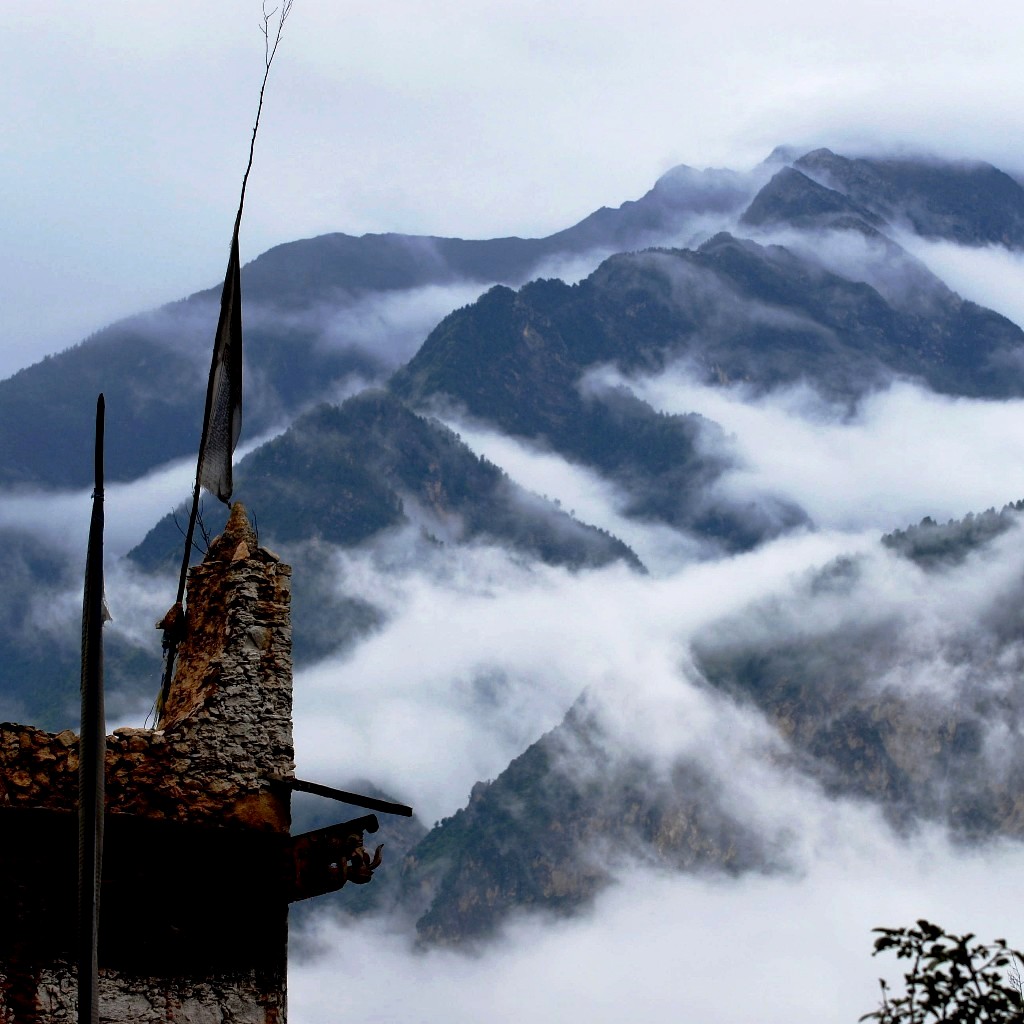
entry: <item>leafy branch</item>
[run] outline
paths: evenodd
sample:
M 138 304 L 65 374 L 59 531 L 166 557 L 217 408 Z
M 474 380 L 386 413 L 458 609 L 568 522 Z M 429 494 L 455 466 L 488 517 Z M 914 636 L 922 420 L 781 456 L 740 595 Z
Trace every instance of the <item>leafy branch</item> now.
M 927 1024 L 932 1021 L 953 1024 L 976 1024 L 981 1021 L 996 1024 L 1022 1024 L 1024 1020 L 1024 992 L 1022 988 L 1020 964 L 1024 956 L 1000 938 L 988 944 L 975 941 L 975 934 L 955 935 L 922 918 L 914 928 L 878 928 L 872 956 L 891 951 L 901 960 L 910 960 L 910 968 L 904 975 L 904 993 L 895 996 L 885 979 L 880 979 L 881 1003 L 878 1009 L 861 1017 L 860 1021 L 876 1021 L 880 1024 Z

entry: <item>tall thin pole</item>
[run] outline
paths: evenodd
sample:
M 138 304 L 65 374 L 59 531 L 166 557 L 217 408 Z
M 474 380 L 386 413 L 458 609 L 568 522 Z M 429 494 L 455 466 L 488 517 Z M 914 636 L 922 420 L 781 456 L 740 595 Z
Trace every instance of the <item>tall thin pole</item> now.
M 101 393 L 97 400 L 94 467 L 95 480 L 85 573 L 82 626 L 81 697 L 81 729 L 79 755 L 78 1000 L 78 1024 L 99 1024 L 98 956 L 100 894 L 102 867 L 105 784 L 105 721 L 103 687 L 103 651 L 102 628 L 104 616 L 103 545 L 104 517 L 103 458 L 105 401 Z
M 270 18 L 276 11 L 267 12 L 265 5 L 262 28 L 265 45 L 265 68 L 232 235 L 228 267 L 222 291 L 219 318 L 210 370 L 195 480 L 175 603 L 164 620 L 164 669 L 160 693 L 156 705 L 158 724 L 173 680 L 176 651 L 184 629 L 183 603 L 202 486 L 211 487 L 210 478 L 217 478 L 218 496 L 228 504 L 231 491 L 231 456 L 241 418 L 241 307 L 239 237 L 247 184 L 254 160 L 255 147 L 269 74 L 293 0 L 282 0 L 275 37 L 271 41 Z M 210 470 L 207 457 L 212 425 L 222 434 L 217 444 L 219 458 L 226 458 L 226 466 L 220 470 Z M 229 359 L 237 360 L 237 365 L 230 371 L 226 365 Z

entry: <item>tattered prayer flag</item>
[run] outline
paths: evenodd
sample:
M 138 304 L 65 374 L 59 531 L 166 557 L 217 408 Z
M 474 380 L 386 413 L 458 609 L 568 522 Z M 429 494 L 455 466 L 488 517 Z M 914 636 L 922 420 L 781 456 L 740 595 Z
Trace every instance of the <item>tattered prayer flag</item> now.
M 280 7 L 268 12 L 264 5 L 265 71 L 250 143 L 248 162 L 242 180 L 239 202 L 232 235 L 229 260 L 224 282 L 208 385 L 191 511 L 187 530 L 175 604 L 159 624 L 164 630 L 165 663 L 161 690 L 155 705 L 158 721 L 170 690 L 179 635 L 170 625 L 183 623 L 183 603 L 201 492 L 204 487 L 228 505 L 233 492 L 232 455 L 241 432 L 242 366 L 242 340 L 239 235 L 248 178 L 253 164 L 255 146 L 269 74 L 293 0 L 282 0 Z M 279 11 L 277 32 L 272 42 L 268 31 L 270 15 Z
M 199 484 L 228 504 L 232 493 L 232 455 L 241 431 L 242 357 L 241 297 L 238 228 L 237 221 L 232 239 L 230 256 L 222 292 L 220 311 L 209 378 L 199 464 Z

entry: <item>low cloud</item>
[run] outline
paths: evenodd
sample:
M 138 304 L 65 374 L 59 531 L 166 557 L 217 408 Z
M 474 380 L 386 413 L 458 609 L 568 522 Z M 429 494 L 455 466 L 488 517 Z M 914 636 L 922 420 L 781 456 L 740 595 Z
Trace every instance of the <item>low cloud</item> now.
M 291 1016 L 304 1024 L 329 1024 L 343 1011 L 368 1022 L 513 1022 L 527 1017 L 542 1024 L 581 1019 L 608 1024 L 626 1019 L 697 1020 L 711 1024 L 849 1024 L 878 1006 L 878 976 L 898 982 L 903 964 L 870 956 L 873 927 L 903 925 L 924 916 L 958 932 L 973 931 L 984 941 L 1003 936 L 1019 946 L 1006 917 L 1007 893 L 1016 892 L 1024 865 L 1024 847 L 1004 845 L 973 851 L 955 849 L 937 833 L 927 830 L 908 842 L 895 839 L 868 809 L 830 801 L 819 806 L 821 827 L 799 874 L 728 879 L 676 876 L 641 870 L 603 894 L 589 915 L 569 920 L 529 918 L 512 923 L 501 940 L 476 958 L 445 950 L 413 952 L 407 938 L 379 920 L 346 921 L 343 927 L 322 918 L 316 934 L 319 954 L 292 961 L 289 975 Z
M 716 563 L 693 563 L 669 575 L 646 577 L 621 565 L 575 573 L 524 561 L 495 548 L 477 547 L 439 549 L 432 564 L 364 552 L 339 553 L 340 585 L 347 595 L 366 598 L 385 612 L 386 625 L 350 653 L 299 673 L 296 680 L 296 749 L 301 772 L 334 779 L 369 776 L 414 804 L 431 822 L 462 806 L 474 782 L 495 777 L 515 755 L 557 723 L 582 691 L 591 690 L 606 708 L 618 707 L 619 717 L 609 714 L 609 728 L 616 743 L 665 758 L 686 749 L 680 737 L 704 737 L 691 714 L 707 700 L 682 671 L 689 637 L 702 626 L 774 591 L 803 568 L 824 564 L 850 548 L 850 538 L 810 534 L 770 544 L 750 554 Z
M 1024 255 L 999 246 L 967 247 L 944 241 L 930 241 L 907 235 L 900 238 L 901 243 L 960 295 L 965 298 L 992 309 L 1011 319 L 1019 326 L 1024 326 L 1024 293 L 1021 288 L 1022 273 L 1024 273 Z
M 764 244 L 782 245 L 810 264 L 852 281 L 862 281 L 872 286 L 895 308 L 933 316 L 939 302 L 951 298 L 947 283 L 957 290 L 940 267 L 930 266 L 922 257 L 920 240 L 903 232 L 894 234 L 895 242 L 888 237 L 866 234 L 856 230 L 804 231 L 781 225 L 754 232 L 754 236 Z
M 156 521 L 191 498 L 196 472 L 196 456 L 191 456 L 169 462 L 130 482 L 107 484 L 104 489 L 104 544 L 108 564 L 124 555 L 140 542 Z M 92 506 L 92 489 L 51 492 L 21 488 L 0 497 L 0 526 L 24 530 L 66 552 L 69 558 L 80 560 L 83 567 Z M 235 463 L 283 431 L 284 426 L 278 425 L 256 436 L 242 440 L 234 452 Z M 204 493 L 203 502 L 216 502 L 212 497 Z
M 514 479 L 628 541 L 652 571 L 646 578 L 619 566 L 577 574 L 530 563 L 490 547 L 439 548 L 430 560 L 393 538 L 391 550 L 339 553 L 339 588 L 382 609 L 386 623 L 350 653 L 299 673 L 296 700 L 298 756 L 309 772 L 338 779 L 369 774 L 422 809 L 429 821 L 461 807 L 474 781 L 493 777 L 523 748 L 557 723 L 577 695 L 588 688 L 608 710 L 608 727 L 618 743 L 666 760 L 701 747 L 715 734 L 765 738 L 760 725 L 732 720 L 730 708 L 710 702 L 688 660 L 689 642 L 719 619 L 748 615 L 746 637 L 787 629 L 785 616 L 761 621 L 757 601 L 786 598 L 802 635 L 890 619 L 904 623 L 903 652 L 875 684 L 917 697 L 930 686 L 951 684 L 966 667 L 953 665 L 941 637 L 971 635 L 972 624 L 990 616 L 991 603 L 1013 592 L 1013 539 L 1008 536 L 958 575 L 928 580 L 917 567 L 880 549 L 879 535 L 928 515 L 943 520 L 1014 498 L 998 482 L 1024 478 L 1024 430 L 1018 404 L 953 400 L 901 383 L 865 399 L 853 418 L 803 388 L 752 401 L 738 390 L 702 387 L 678 372 L 635 385 L 654 406 L 674 412 L 699 411 L 723 424 L 744 464 L 720 485 L 736 501 L 769 491 L 808 507 L 820 530 L 779 540 L 745 556 L 711 561 L 680 534 L 623 517 L 615 489 L 590 472 L 479 427 L 455 424 L 469 445 L 508 470 Z M 794 599 L 807 577 L 840 557 L 868 555 L 862 584 L 841 598 Z M 719 746 L 727 763 L 745 744 Z
M 1018 499 L 1024 478 L 1024 400 L 989 401 L 942 396 L 901 380 L 862 399 L 852 417 L 847 408 L 830 404 L 806 385 L 754 398 L 740 388 L 709 387 L 697 383 L 682 367 L 656 378 L 629 384 L 645 401 L 666 412 L 699 412 L 721 425 L 744 466 L 726 475 L 721 484 L 723 493 L 736 499 L 768 492 L 784 495 L 805 509 L 819 526 L 834 529 L 877 529 L 882 533 L 929 516 L 942 521 Z
M 618 1020 L 626 1013 L 656 1019 L 683 1017 L 719 1022 L 847 1023 L 878 1005 L 877 976 L 898 979 L 899 965 L 870 958 L 871 928 L 929 918 L 955 930 L 1011 939 L 1005 901 L 1024 868 L 1024 847 L 1001 841 L 971 848 L 953 846 L 938 827 L 921 827 L 898 839 L 872 803 L 832 798 L 776 757 L 782 741 L 757 714 L 707 690 L 686 656 L 687 639 L 730 614 L 747 635 L 815 634 L 894 614 L 910 619 L 901 664 L 936 669 L 943 654 L 931 645 L 955 628 L 966 634 L 976 630 L 1021 575 L 1017 534 L 950 577 L 927 578 L 913 565 L 883 552 L 868 536 L 816 535 L 776 542 L 750 555 L 688 567 L 664 579 L 600 572 L 546 580 L 530 592 L 526 575 L 494 581 L 480 572 L 442 583 L 492 605 L 489 631 L 472 613 L 457 620 L 470 639 L 454 659 L 464 665 L 483 652 L 522 671 L 523 686 L 539 661 L 590 689 L 609 735 L 609 750 L 641 753 L 664 765 L 682 756 L 698 758 L 720 786 L 715 799 L 781 847 L 788 870 L 733 878 L 657 872 L 633 862 L 587 912 L 567 921 L 534 914 L 510 919 L 499 940 L 474 957 L 444 950 L 416 951 L 408 934 L 386 919 L 346 920 L 342 929 L 325 915 L 301 943 L 290 973 L 292 1013 L 308 1024 L 332 1021 L 340 1005 L 368 1020 L 512 1021 L 526 1013 L 539 1021 Z M 432 709 L 443 695 L 409 668 L 407 655 L 393 674 L 421 706 L 397 708 L 374 676 L 351 697 L 357 707 L 379 700 L 392 710 L 411 713 L 427 735 L 436 735 Z M 809 577 L 841 552 L 859 553 L 867 569 L 854 590 L 810 602 L 799 599 Z M 468 735 L 488 743 L 488 716 L 450 699 L 440 703 L 466 717 L 435 749 L 467 762 Z M 377 747 L 384 764 L 397 756 L 412 787 L 422 796 L 430 742 L 412 754 Z M 379 637 L 380 653 L 404 651 L 410 635 L 405 625 L 399 633 Z M 447 638 L 427 627 L 440 640 L 426 674 L 446 671 Z M 346 666 L 338 685 L 364 677 L 358 662 Z M 780 601 L 792 603 L 792 615 L 762 616 Z M 521 628 L 526 650 L 502 637 Z M 907 680 L 891 678 L 880 685 L 901 688 Z
M 539 449 L 527 442 L 510 437 L 480 424 L 448 416 L 447 423 L 474 452 L 501 467 L 517 483 L 529 491 L 549 498 L 577 519 L 605 530 L 624 541 L 638 556 L 647 569 L 660 574 L 706 556 L 710 546 L 699 539 L 658 523 L 640 522 L 624 514 L 630 499 L 611 482 L 585 467 L 568 461 L 557 454 Z
M 16 659 L 24 658 L 50 679 L 46 685 L 62 686 L 69 699 L 55 699 L 51 725 L 77 727 L 77 671 L 85 561 L 92 505 L 92 489 L 56 492 L 19 489 L 0 497 L 0 528 L 20 549 L 19 567 L 26 562 L 26 551 L 32 567 L 8 574 L 4 613 L 0 615 L 0 641 Z M 114 654 L 107 661 L 108 727 L 143 725 L 160 681 L 126 677 L 116 652 L 132 649 L 136 656 L 129 664 L 160 660 L 160 637 L 154 626 L 175 600 L 176 576 L 144 574 L 124 557 L 160 518 L 190 499 L 195 475 L 194 457 L 171 462 L 134 481 L 106 485 L 104 499 L 104 557 L 106 602 L 112 617 L 105 632 Z M 12 678 L 0 716 L 23 721 L 39 711 L 38 694 L 15 695 L 26 682 Z M 274 435 L 270 432 L 238 445 L 236 461 Z M 202 507 L 208 508 L 216 501 L 204 494 Z M 183 551 L 187 512 L 181 519 Z M 41 655 L 41 642 L 49 654 Z
M 340 1005 L 370 1020 L 508 1020 L 620 1019 L 624 1013 L 730 1022 L 849 1021 L 877 1004 L 870 927 L 927 917 L 992 938 L 1006 933 L 1005 899 L 1024 865 L 1020 846 L 999 843 L 975 850 L 956 849 L 935 829 L 897 840 L 873 805 L 829 797 L 787 763 L 785 741 L 758 711 L 711 689 L 691 657 L 694 640 L 729 621 L 734 643 L 852 631 L 881 617 L 899 627 L 898 652 L 871 685 L 914 699 L 952 699 L 979 686 L 1015 691 L 1020 654 L 1000 631 L 998 608 L 1013 603 L 1022 566 L 1014 530 L 955 569 L 933 577 L 878 547 L 878 534 L 928 515 L 942 519 L 1010 500 L 1000 485 L 1022 477 L 1021 404 L 946 399 L 901 382 L 863 400 L 852 416 L 801 388 L 754 400 L 739 390 L 703 387 L 677 371 L 632 386 L 656 407 L 673 412 L 697 411 L 722 424 L 745 463 L 721 484 L 733 498 L 777 492 L 808 508 L 819 526 L 736 557 L 698 560 L 684 537 L 622 517 L 616 491 L 593 474 L 484 430 L 457 425 L 466 440 L 523 483 L 626 539 L 650 565 L 648 577 L 620 565 L 579 572 L 553 568 L 487 545 L 438 545 L 407 528 L 360 549 L 328 551 L 339 593 L 379 609 L 381 622 L 359 643 L 295 674 L 295 736 L 299 775 L 328 783 L 367 777 L 432 821 L 462 807 L 474 782 L 496 777 L 525 747 L 555 726 L 584 689 L 593 697 L 612 752 L 638 753 L 657 770 L 686 757 L 699 762 L 714 782 L 714 798 L 779 849 L 787 871 L 735 879 L 674 875 L 632 865 L 588 912 L 572 920 L 514 919 L 496 944 L 473 959 L 442 951 L 415 954 L 395 922 L 369 920 L 317 926 L 318 955 L 292 958 L 291 1016 L 308 1024 L 336 1019 Z M 172 596 L 120 567 L 112 570 L 107 592 L 119 629 L 141 644 Z M 188 490 L 192 467 L 185 463 L 108 494 L 108 508 L 131 500 L 136 527 L 140 508 Z M 849 588 L 808 596 L 809 579 L 847 555 L 857 560 L 860 576 Z M 88 521 L 87 493 L 54 501 L 43 534 Z M 0 523 L 23 526 L 44 514 L 40 495 L 0 502 Z M 145 697 L 127 698 L 111 724 L 139 724 Z M 114 520 L 110 544 L 119 551 L 137 540 L 135 528 Z M 1000 734 L 994 725 L 986 735 L 995 772 Z
M 565 635 L 561 612 L 574 590 L 575 574 L 522 561 L 502 550 L 484 547 L 444 548 L 429 562 L 406 563 L 403 550 L 408 536 L 396 536 L 384 558 L 367 552 L 339 553 L 340 577 L 346 595 L 367 598 L 388 616 L 387 624 L 349 655 L 299 673 L 295 682 L 296 746 L 299 768 L 317 777 L 368 777 L 415 805 L 425 820 L 435 820 L 459 807 L 477 779 L 494 777 L 527 745 L 558 722 L 585 683 L 568 665 L 575 647 Z M 599 574 L 625 581 L 632 572 L 618 566 Z
M 616 492 L 589 472 L 479 428 L 456 424 L 465 440 L 525 484 L 622 536 L 650 562 L 648 577 L 616 566 L 577 574 L 538 566 L 490 548 L 439 549 L 431 563 L 398 546 L 392 559 L 369 552 L 339 554 L 342 590 L 370 599 L 387 612 L 383 627 L 344 658 L 331 659 L 296 678 L 296 735 L 300 772 L 329 781 L 368 775 L 432 821 L 462 806 L 474 781 L 492 778 L 586 689 L 606 735 L 608 757 L 634 754 L 650 761 L 652 787 L 680 759 L 698 763 L 711 780 L 710 797 L 775 849 L 780 872 L 728 878 L 654 871 L 626 858 L 613 885 L 576 919 L 512 918 L 499 940 L 474 957 L 438 950 L 413 952 L 408 932 L 391 919 L 346 920 L 343 931 L 325 917 L 295 948 L 320 952 L 292 959 L 292 1014 L 309 1024 L 333 1019 L 340 1004 L 370 1020 L 509 1020 L 620 1019 L 623 1014 L 729 1022 L 848 1022 L 877 1006 L 877 977 L 901 972 L 870 957 L 872 926 L 907 924 L 922 916 L 989 938 L 1007 934 L 1005 899 L 1024 865 L 1021 845 L 1000 841 L 972 848 L 953 846 L 939 826 L 916 826 L 897 839 L 874 802 L 827 796 L 760 711 L 711 688 L 692 658 L 694 640 L 713 635 L 730 644 L 822 642 L 882 623 L 891 627 L 891 646 L 878 659 L 866 650 L 865 700 L 892 696 L 925 707 L 971 708 L 986 698 L 1016 709 L 1022 653 L 1004 612 L 1019 605 L 1019 531 L 1013 528 L 954 567 L 930 573 L 879 545 L 880 534 L 929 514 L 941 519 L 1008 500 L 999 482 L 1020 478 L 1020 404 L 946 399 L 902 382 L 864 400 L 852 416 L 801 387 L 754 401 L 738 390 L 702 387 L 678 372 L 634 385 L 654 406 L 675 412 L 699 411 L 724 425 L 746 464 L 723 484 L 738 498 L 769 488 L 810 508 L 819 526 L 736 557 L 696 561 L 656 529 L 621 517 Z M 988 717 L 972 776 L 955 779 L 963 791 L 1006 778 L 1000 748 L 1016 749 L 1020 709 L 1002 721 Z M 821 588 L 814 581 L 847 558 L 855 568 L 848 578 Z
M 472 303 L 490 286 L 486 283 L 459 281 L 451 284 L 434 285 L 390 291 L 371 292 L 360 297 L 342 296 L 333 301 L 303 307 L 297 311 L 285 311 L 254 305 L 247 314 L 247 323 L 269 331 L 279 328 L 287 332 L 302 331 L 315 336 L 317 347 L 326 352 L 361 350 L 386 373 L 390 373 L 413 356 L 433 328 L 452 310 Z
M 109 558 L 118 558 L 139 543 L 152 524 L 189 495 L 195 475 L 195 458 L 178 460 L 132 483 L 107 485 L 104 498 L 105 528 L 105 549 Z M 46 540 L 84 565 L 92 502 L 92 490 L 51 493 L 23 490 L 0 498 L 0 526 L 19 528 Z

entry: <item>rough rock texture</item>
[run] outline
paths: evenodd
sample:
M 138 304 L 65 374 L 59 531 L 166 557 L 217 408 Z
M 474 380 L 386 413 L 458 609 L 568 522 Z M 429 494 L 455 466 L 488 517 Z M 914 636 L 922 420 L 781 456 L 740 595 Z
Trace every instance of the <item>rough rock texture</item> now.
M 193 1024 L 282 1024 L 285 1020 L 284 990 L 268 991 L 255 973 L 249 977 L 235 975 L 198 981 L 176 978 L 160 982 L 110 971 L 104 972 L 100 982 L 101 1018 L 103 1022 L 121 1022 L 137 1024 L 164 1024 L 183 1021 Z M 0 1005 L 0 1024 L 20 1024 L 28 1019 L 43 1024 L 77 1024 L 75 967 L 67 962 L 42 970 L 29 999 L 39 1008 L 30 1019 Z M 0 994 L 7 992 L 8 980 L 0 964 Z
M 187 608 L 175 675 L 163 706 L 158 729 L 120 729 L 106 739 L 107 861 L 101 907 L 101 1019 L 106 1022 L 284 1022 L 288 903 L 279 867 L 290 824 L 290 792 L 269 778 L 294 773 L 291 714 L 290 568 L 259 546 L 240 505 L 235 506 L 225 530 L 190 574 Z M 27 726 L 0 722 L 0 929 L 0 1024 L 75 1020 L 77 988 L 71 966 L 78 772 L 78 737 L 70 730 L 55 735 Z M 153 919 L 154 929 L 143 928 L 138 912 Z
M 290 824 L 287 795 L 267 782 L 268 775 L 294 773 L 291 721 L 290 568 L 258 546 L 238 504 L 224 533 L 214 541 L 205 561 L 190 572 L 186 638 L 180 646 L 176 674 L 157 730 L 119 728 L 107 741 L 107 806 L 109 813 L 129 813 L 196 824 L 239 825 L 286 833 Z M 78 736 L 69 730 L 54 735 L 28 726 L 0 723 L 0 806 L 72 810 L 77 807 Z

